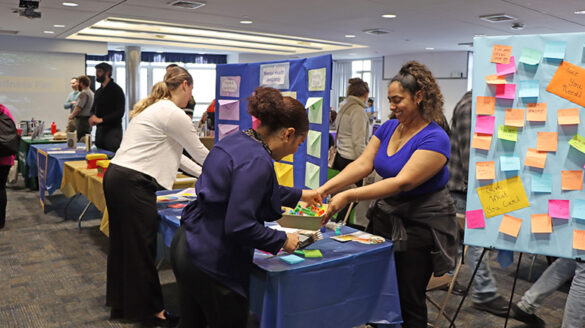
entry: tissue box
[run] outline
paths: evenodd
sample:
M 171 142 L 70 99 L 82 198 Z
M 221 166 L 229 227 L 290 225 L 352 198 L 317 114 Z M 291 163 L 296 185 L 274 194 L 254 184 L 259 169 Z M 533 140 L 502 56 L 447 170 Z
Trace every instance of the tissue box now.
M 92 169 L 97 168 L 97 163 L 95 163 L 99 160 L 102 160 L 107 159 L 107 155 L 105 154 L 99 153 L 95 153 L 93 154 L 87 154 L 86 157 L 87 165 L 87 169 Z
M 283 211 L 282 218 L 277 221 L 279 225 L 283 227 L 310 230 L 314 231 L 320 229 L 321 225 L 321 220 L 324 214 L 318 216 L 314 216 L 291 214 L 289 212 L 294 209 L 286 207 L 282 207 Z M 306 207 L 306 203 L 302 202 L 298 202 L 301 206 Z M 327 204 L 323 204 L 322 209 L 327 210 Z
M 110 160 L 98 160 L 96 163 L 98 171 L 97 177 L 103 177 L 110 163 Z

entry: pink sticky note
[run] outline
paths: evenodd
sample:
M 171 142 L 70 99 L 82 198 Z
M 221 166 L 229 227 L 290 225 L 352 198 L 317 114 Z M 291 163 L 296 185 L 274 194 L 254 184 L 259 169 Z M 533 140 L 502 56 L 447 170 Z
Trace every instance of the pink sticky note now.
M 482 209 L 478 209 L 480 210 L 476 210 L 468 211 L 466 212 L 466 216 L 467 228 L 469 229 L 484 228 L 485 224 L 484 213 Z
M 516 73 L 514 56 L 511 56 L 510 59 L 509 64 L 496 64 L 497 75 L 500 76 L 511 74 L 512 74 Z
M 516 84 L 501 84 L 496 86 L 496 98 L 503 99 L 515 99 Z
M 570 217 L 570 201 L 568 200 L 560 200 L 550 199 L 549 202 L 549 216 L 552 217 L 562 219 L 569 219 Z
M 493 135 L 494 131 L 494 128 L 495 116 L 488 116 L 478 115 L 476 121 L 475 133 L 486 134 Z
M 255 117 L 253 115 L 252 118 L 253 129 L 257 129 L 260 125 L 261 121 Z

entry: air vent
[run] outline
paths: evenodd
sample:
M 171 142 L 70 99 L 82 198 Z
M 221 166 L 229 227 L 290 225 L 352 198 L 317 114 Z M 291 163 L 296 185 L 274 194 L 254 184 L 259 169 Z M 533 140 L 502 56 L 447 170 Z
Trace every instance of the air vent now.
M 457 44 L 460 46 L 473 47 L 473 42 L 462 42 Z
M 479 16 L 480 19 L 489 22 L 493 23 L 508 22 L 517 20 L 517 18 L 506 14 L 494 14 L 490 15 L 487 15 Z
M 11 30 L 6 30 L 0 29 L 0 34 L 9 35 L 15 35 L 19 33 L 19 31 Z
M 382 29 L 367 29 L 362 31 L 364 32 L 364 33 L 372 35 L 378 35 L 387 34 L 390 32 Z
M 192 10 L 197 9 L 203 6 L 207 3 L 203 2 L 187 1 L 183 1 L 179 0 L 181 1 L 172 1 L 168 2 L 169 7 L 170 6 L 175 7 L 183 9 L 188 9 Z

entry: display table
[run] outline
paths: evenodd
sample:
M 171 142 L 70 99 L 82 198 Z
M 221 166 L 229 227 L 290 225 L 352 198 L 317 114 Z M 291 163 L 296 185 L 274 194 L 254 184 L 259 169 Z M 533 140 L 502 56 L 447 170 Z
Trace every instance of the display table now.
M 327 229 L 323 238 L 305 249 L 319 249 L 324 258 L 308 258 L 303 262 L 293 265 L 286 264 L 277 257 L 257 250 L 254 255 L 255 267 L 251 276 L 250 303 L 250 310 L 259 315 L 261 328 L 318 327 L 352 327 L 371 322 L 383 323 L 399 326 L 402 321 L 395 273 L 393 249 L 391 241 L 376 245 L 367 245 L 354 242 L 341 243 L 330 239 L 334 232 Z M 158 204 L 161 220 L 159 230 L 165 245 L 169 246 L 173 236 L 178 227 L 182 209 L 168 208 L 169 203 Z M 345 226 L 341 228 L 342 235 L 356 230 Z M 163 195 L 169 191 L 156 193 Z
M 35 178 L 31 178 L 29 175 L 30 168 L 27 162 L 27 157 L 31 144 L 46 144 L 63 143 L 63 140 L 53 140 L 53 135 L 47 135 L 37 139 L 32 140 L 30 136 L 26 136 L 22 137 L 20 142 L 19 147 L 17 158 L 18 164 L 18 169 L 24 180 L 25 187 L 32 189 L 37 189 L 38 187 L 37 181 Z M 33 176 L 36 177 L 36 172 Z

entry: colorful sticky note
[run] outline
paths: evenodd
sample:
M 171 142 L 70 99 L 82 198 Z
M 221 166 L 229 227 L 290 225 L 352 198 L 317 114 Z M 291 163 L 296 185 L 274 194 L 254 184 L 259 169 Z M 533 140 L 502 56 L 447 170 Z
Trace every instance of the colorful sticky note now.
M 525 122 L 525 111 L 524 109 L 520 109 L 508 108 L 505 112 L 505 118 L 504 123 L 506 126 L 523 127 Z
M 326 75 L 326 69 L 324 66 L 323 68 L 317 69 L 313 69 L 308 71 L 308 90 L 311 91 L 324 91 L 325 89 Z
M 580 230 L 576 229 L 574 230 L 573 239 L 573 248 L 576 249 L 581 250 L 585 250 L 585 230 Z
M 475 133 L 486 134 L 488 134 L 493 135 L 494 129 L 495 116 L 488 116 L 478 115 L 476 119 L 476 122 Z
M 252 125 L 253 129 L 256 129 L 260 126 L 261 122 L 262 121 L 257 118 L 251 115 L 252 121 Z
M 562 190 L 583 190 L 583 170 L 561 170 L 561 180 Z
M 523 208 L 528 207 L 529 203 L 521 180 L 519 176 L 516 176 L 511 178 L 499 181 L 492 184 L 477 188 L 477 193 L 487 218 L 499 215 Z
M 239 97 L 240 93 L 240 88 L 241 76 L 220 76 L 220 97 Z
M 486 76 L 486 83 L 488 84 L 495 85 L 506 84 L 507 82 L 504 76 L 499 76 L 496 74 L 492 75 L 490 75 Z
M 288 187 L 294 187 L 294 174 L 293 165 L 284 163 L 276 162 L 274 164 L 274 168 L 278 182 L 280 185 Z
M 476 114 L 481 115 L 494 115 L 495 111 L 495 105 L 496 101 L 495 97 L 491 97 L 477 96 L 476 103 Z
M 531 217 L 531 232 L 534 233 L 552 233 L 552 222 L 551 217 L 547 214 L 532 214 Z
M 544 169 L 545 165 L 547 156 L 547 152 L 542 152 L 535 150 L 537 149 L 528 148 L 527 151 L 524 163 L 525 167 L 526 166 Z
M 572 217 L 583 220 L 585 220 L 585 200 L 581 199 L 574 199 L 572 203 L 573 203 Z
M 231 124 L 218 124 L 219 136 L 218 135 L 219 140 L 221 140 L 228 135 L 229 135 L 238 131 L 239 127 L 239 125 Z
M 239 110 L 239 100 L 228 100 L 220 99 L 219 102 L 219 110 L 218 108 L 219 114 L 218 113 L 220 121 L 221 120 L 238 120 L 240 119 Z
M 295 91 L 281 91 L 281 93 L 283 97 L 287 96 L 292 98 L 297 99 L 297 92 Z
M 494 161 L 487 161 L 483 162 L 476 162 L 476 179 L 481 180 L 490 180 L 495 179 L 495 166 Z
M 500 156 L 500 167 L 501 171 L 519 171 L 521 167 L 520 164 L 520 158 L 516 156 Z
M 519 62 L 530 65 L 535 65 L 539 64 L 540 61 L 542 56 L 542 52 L 536 49 L 526 48 L 524 48 L 520 57 Z
M 286 156 L 281 159 L 281 161 L 290 162 L 294 162 L 294 154 L 290 154 Z
M 519 97 L 524 98 L 535 98 L 539 97 L 539 93 L 540 87 L 539 80 L 520 80 L 519 83 Z
M 503 99 L 515 99 L 515 95 L 516 85 L 514 84 L 498 84 L 496 88 L 496 98 Z
M 533 193 L 552 193 L 552 176 L 551 174 L 543 173 L 537 173 L 535 172 L 531 174 L 531 189 Z
M 479 210 L 466 211 L 466 217 L 465 217 L 468 230 L 469 229 L 484 228 L 485 224 L 484 213 L 482 209 L 477 209 Z
M 306 104 L 305 108 L 308 108 L 309 112 L 309 122 L 312 123 L 320 124 L 322 123 L 323 103 L 323 98 L 321 97 L 309 97 L 306 103 Z
M 555 59 L 560 59 L 560 60 L 564 59 L 566 50 L 567 42 L 563 41 L 547 41 L 545 45 L 545 48 L 543 56 L 544 58 Z
M 281 261 L 282 261 L 288 264 L 296 264 L 304 261 L 306 260 L 298 256 L 294 255 L 290 254 L 292 255 L 288 255 L 279 257 Z
M 578 124 L 580 123 L 579 112 L 579 108 L 570 108 L 566 109 L 560 109 L 557 111 L 558 123 L 560 125 L 573 125 Z
M 492 135 L 487 135 L 474 133 L 474 135 L 472 139 L 472 142 L 471 147 L 476 149 L 489 150 L 491 147 Z
M 585 153 L 585 138 L 579 135 L 580 134 L 575 134 L 574 136 L 568 143 L 575 148 L 580 151 L 584 153 Z
M 317 250 L 304 250 L 304 254 L 306 258 L 322 258 L 323 256 L 320 250 L 316 249 Z
M 548 215 L 551 217 L 562 219 L 569 219 L 570 217 L 570 204 L 569 200 L 568 200 L 549 199 L 548 210 Z
M 508 64 L 509 63 L 512 51 L 512 46 L 498 45 L 494 45 L 492 49 L 491 60 L 492 63 Z
M 511 56 L 508 64 L 499 64 L 501 63 L 496 64 L 496 68 L 497 74 L 498 76 L 502 76 L 510 74 L 514 74 L 516 72 L 514 56 Z
M 558 133 L 556 132 L 538 132 L 537 135 L 537 143 L 536 150 L 541 151 L 548 151 L 555 152 L 557 151 L 558 139 Z
M 320 185 L 320 170 L 319 166 L 309 162 L 306 162 L 305 175 L 305 185 L 311 189 L 317 189 Z
M 527 106 L 527 121 L 546 122 L 547 120 L 547 103 L 528 103 Z
M 513 237 L 518 237 L 519 232 L 522 224 L 522 219 L 521 219 L 507 215 L 504 215 L 499 228 L 499 232 L 509 235 Z
M 585 92 L 582 91 L 585 89 L 585 69 L 567 62 L 568 61 L 562 61 L 545 90 L 570 101 L 582 107 L 585 107 Z
M 518 128 L 513 126 L 510 126 L 500 125 L 498 129 L 498 138 L 501 139 L 511 141 L 517 141 L 518 132 Z
M 317 158 L 321 158 L 321 135 L 322 133 L 317 131 L 311 130 L 309 130 L 307 137 L 307 154 Z

